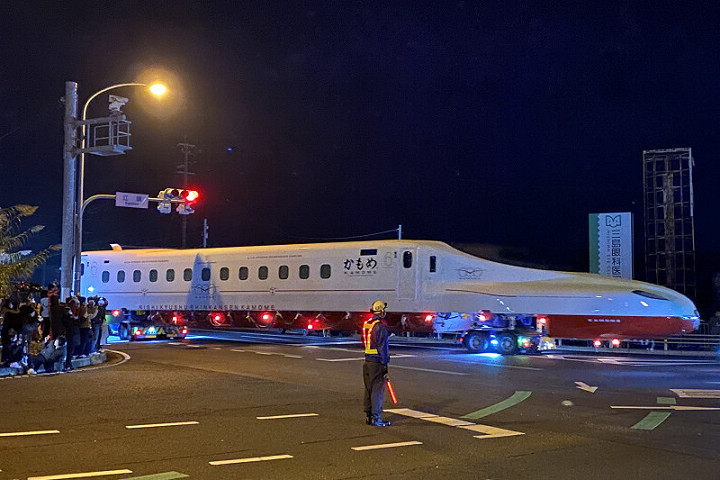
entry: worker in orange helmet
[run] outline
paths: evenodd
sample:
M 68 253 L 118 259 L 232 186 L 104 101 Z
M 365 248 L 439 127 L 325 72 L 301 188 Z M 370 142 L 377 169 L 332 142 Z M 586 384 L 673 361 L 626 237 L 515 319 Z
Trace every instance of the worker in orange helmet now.
M 365 361 L 363 367 L 363 376 L 365 389 L 364 402 L 364 409 L 367 417 L 366 424 L 376 426 L 390 426 L 390 421 L 383 421 L 381 417 L 384 399 L 385 386 L 389 360 L 388 343 L 389 333 L 383 321 L 386 315 L 387 303 L 378 300 L 374 302 L 370 310 L 373 316 L 363 324 L 362 333 L 365 355 Z

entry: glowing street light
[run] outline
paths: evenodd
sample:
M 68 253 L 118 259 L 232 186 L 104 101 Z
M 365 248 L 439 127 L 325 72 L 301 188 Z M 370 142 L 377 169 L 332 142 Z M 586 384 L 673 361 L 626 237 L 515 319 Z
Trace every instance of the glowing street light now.
M 164 84 L 157 82 L 151 84 L 138 82 L 132 82 L 116 84 L 102 89 L 91 95 L 86 101 L 83 108 L 81 118 L 81 145 L 79 162 L 75 165 L 76 150 L 73 146 L 76 140 L 77 84 L 73 82 L 66 82 L 65 140 L 64 155 L 65 166 L 64 175 L 64 202 L 61 268 L 61 285 L 63 298 L 68 297 L 71 283 L 73 291 L 78 292 L 80 288 L 80 275 L 82 244 L 82 207 L 84 200 L 84 167 L 87 142 L 87 112 L 90 102 L 98 96 L 108 91 L 123 87 L 134 86 L 146 87 L 155 96 L 159 97 L 167 93 L 167 88 Z M 74 254 L 74 262 L 71 261 Z

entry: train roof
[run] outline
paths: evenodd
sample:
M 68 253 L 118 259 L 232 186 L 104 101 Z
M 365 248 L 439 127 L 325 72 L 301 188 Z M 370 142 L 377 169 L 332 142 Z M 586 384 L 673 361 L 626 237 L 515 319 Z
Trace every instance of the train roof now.
M 254 251 L 273 252 L 292 250 L 318 250 L 379 247 L 384 246 L 401 247 L 429 247 L 459 253 L 467 254 L 453 248 L 444 242 L 429 240 L 377 240 L 299 244 L 259 245 L 253 246 L 219 247 L 196 249 L 150 248 L 134 249 L 136 248 L 123 249 L 116 245 L 110 250 L 85 251 L 83 255 L 93 254 L 114 255 L 155 255 L 159 254 L 170 255 L 202 252 L 207 254 L 220 253 L 226 253 L 239 250 L 250 253 Z

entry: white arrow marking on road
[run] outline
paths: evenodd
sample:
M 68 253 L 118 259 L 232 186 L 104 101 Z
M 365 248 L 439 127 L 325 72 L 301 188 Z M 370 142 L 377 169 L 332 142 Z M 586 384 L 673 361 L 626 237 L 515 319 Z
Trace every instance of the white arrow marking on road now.
M 577 388 L 591 393 L 595 393 L 595 392 L 598 388 L 598 386 L 590 386 L 583 382 L 575 382 Z

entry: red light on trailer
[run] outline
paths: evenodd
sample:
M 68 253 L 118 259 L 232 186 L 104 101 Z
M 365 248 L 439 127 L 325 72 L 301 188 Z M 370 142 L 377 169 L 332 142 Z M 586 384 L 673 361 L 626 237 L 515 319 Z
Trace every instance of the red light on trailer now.
M 173 324 L 177 324 L 178 322 L 178 317 L 175 315 L 173 315 L 171 320 Z
M 214 316 L 214 320 L 217 321 L 223 320 L 222 319 L 222 315 L 220 314 L 215 314 Z
M 600 340 L 596 339 L 597 340 L 594 340 L 593 344 L 595 347 L 599 347 L 603 344 L 602 343 Z
M 263 313 L 262 318 L 263 321 L 266 322 L 270 321 L 271 319 L 272 318 L 270 313 Z
M 117 309 L 116 309 L 112 311 L 112 315 L 113 317 L 117 317 L 120 316 L 121 311 Z
M 186 335 L 188 333 L 188 329 L 187 327 L 183 327 L 181 330 L 181 334 Z
M 135 336 L 139 336 L 143 334 L 143 333 L 142 329 L 138 328 L 135 331 Z
M 612 339 L 612 345 L 615 346 L 619 346 L 620 344 L 620 340 L 616 338 L 614 339 Z
M 313 328 L 314 328 L 312 324 L 308 324 L 307 327 L 308 330 L 313 330 Z
M 547 322 L 547 317 L 543 316 L 539 316 L 538 318 L 537 316 L 537 322 L 540 324 L 546 324 Z
M 427 323 L 431 323 L 434 317 L 434 315 L 432 314 L 427 314 L 425 317 L 425 322 Z

